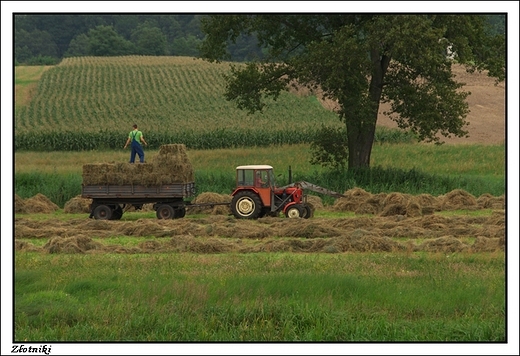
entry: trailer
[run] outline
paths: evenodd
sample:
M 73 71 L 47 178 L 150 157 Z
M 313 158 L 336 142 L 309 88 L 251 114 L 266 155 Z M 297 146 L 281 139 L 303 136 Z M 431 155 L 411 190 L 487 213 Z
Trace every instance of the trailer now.
M 132 206 L 138 210 L 142 208 L 143 204 L 154 203 L 153 207 L 156 212 L 157 219 L 171 219 L 184 217 L 186 213 L 186 207 L 191 202 L 184 200 L 195 196 L 195 182 L 187 182 L 183 183 L 167 184 L 154 186 L 134 185 L 82 185 L 82 197 L 92 199 L 90 210 L 90 218 L 105 220 L 120 220 L 126 208 Z

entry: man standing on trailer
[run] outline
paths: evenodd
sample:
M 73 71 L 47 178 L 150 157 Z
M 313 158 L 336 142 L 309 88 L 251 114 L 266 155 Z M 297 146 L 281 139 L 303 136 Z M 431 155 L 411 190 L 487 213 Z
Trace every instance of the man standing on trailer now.
M 136 154 L 139 155 L 140 163 L 144 163 L 144 152 L 142 147 L 141 142 L 145 145 L 147 144 L 141 131 L 138 130 L 137 124 L 133 124 L 133 130 L 129 134 L 128 138 L 124 147 L 125 150 L 129 143 L 131 144 L 131 148 L 130 163 L 134 163 Z

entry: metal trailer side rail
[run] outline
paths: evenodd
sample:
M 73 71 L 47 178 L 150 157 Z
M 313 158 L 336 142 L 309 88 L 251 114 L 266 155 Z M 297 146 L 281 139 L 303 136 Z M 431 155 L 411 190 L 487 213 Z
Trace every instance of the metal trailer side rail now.
M 193 196 L 195 193 L 195 185 L 192 181 L 188 183 L 168 184 L 154 186 L 134 185 L 82 185 L 82 198 L 100 199 L 103 200 L 108 199 L 113 200 L 117 199 L 130 200 L 134 199 L 143 200 L 163 200 L 184 198 Z

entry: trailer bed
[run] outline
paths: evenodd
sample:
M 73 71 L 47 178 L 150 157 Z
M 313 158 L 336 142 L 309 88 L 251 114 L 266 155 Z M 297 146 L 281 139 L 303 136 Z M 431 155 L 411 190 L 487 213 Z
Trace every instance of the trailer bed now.
M 151 199 L 160 199 L 183 198 L 191 197 L 195 195 L 195 182 L 191 182 L 187 183 L 183 183 L 164 185 L 153 186 L 135 185 L 82 185 L 82 198 L 101 199 L 109 198 L 128 199 L 138 199 L 142 198 Z

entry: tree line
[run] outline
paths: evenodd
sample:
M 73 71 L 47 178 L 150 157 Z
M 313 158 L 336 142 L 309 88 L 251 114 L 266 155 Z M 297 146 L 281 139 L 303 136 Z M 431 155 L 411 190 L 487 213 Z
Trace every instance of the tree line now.
M 201 31 L 200 21 L 206 15 L 176 14 L 138 14 L 14 14 L 14 64 L 50 65 L 59 63 L 62 58 L 78 56 L 160 55 L 184 56 L 198 56 L 200 46 L 206 35 Z M 258 46 L 257 37 L 252 34 L 242 34 L 236 38 L 234 43 L 229 43 L 229 59 L 233 61 L 248 61 L 264 58 L 266 49 Z M 505 33 L 505 17 L 500 15 L 485 15 L 494 34 Z
M 119 56 L 123 55 L 184 56 L 198 56 L 200 45 L 205 36 L 200 30 L 200 19 L 205 15 L 174 14 L 157 15 L 151 14 L 97 14 L 93 15 L 75 14 L 14 14 L 14 59 L 15 65 L 25 64 L 32 65 L 50 65 L 59 63 L 62 58 L 80 56 Z M 256 37 L 242 34 L 230 47 L 231 61 L 247 61 L 262 57 L 262 49 L 258 49 Z

